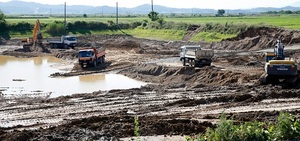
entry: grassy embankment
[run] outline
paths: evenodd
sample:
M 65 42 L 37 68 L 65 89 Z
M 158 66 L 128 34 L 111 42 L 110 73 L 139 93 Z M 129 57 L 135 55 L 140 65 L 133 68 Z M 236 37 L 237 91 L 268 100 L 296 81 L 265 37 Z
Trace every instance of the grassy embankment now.
M 275 16 L 254 16 L 232 17 L 206 17 L 184 18 L 163 18 L 168 23 L 183 23 L 199 25 L 203 26 L 205 29 L 194 36 L 189 40 L 194 41 L 199 41 L 204 40 L 209 42 L 218 41 L 227 38 L 233 37 L 238 34 L 239 30 L 235 31 L 230 31 L 219 28 L 224 28 L 224 26 L 229 26 L 229 28 L 233 28 L 237 27 L 242 29 L 251 26 L 262 26 L 260 25 L 280 27 L 291 29 L 300 29 L 300 18 L 296 15 L 280 15 Z M 166 29 L 144 28 L 137 28 L 133 29 L 123 29 L 123 31 L 115 30 L 105 30 L 81 31 L 80 29 L 72 32 L 72 33 L 77 35 L 88 34 L 124 34 L 124 33 L 132 35 L 136 37 L 157 39 L 166 40 L 181 40 L 187 32 L 186 29 Z M 66 18 L 68 22 L 82 21 L 91 22 L 100 22 L 107 23 L 107 21 L 115 21 L 115 18 L 88 17 L 88 18 L 75 17 Z M 24 21 L 26 22 L 33 23 L 36 21 L 36 18 L 9 18 L 9 16 L 6 20 L 9 24 L 16 23 Z M 133 18 L 119 18 L 119 23 L 132 23 L 136 21 L 143 22 L 143 20 L 150 20 L 146 17 L 135 17 Z M 63 18 L 53 18 L 41 18 L 40 21 L 42 24 L 46 24 L 51 23 L 55 21 L 63 21 Z M 31 36 L 31 32 L 25 34 L 17 33 L 10 33 L 12 37 L 24 37 Z M 49 37 L 49 34 L 43 33 L 44 37 Z
M 186 136 L 185 140 L 188 141 L 300 141 L 300 121 L 293 115 L 289 113 L 285 112 L 280 112 L 279 116 L 275 122 L 267 122 L 251 121 L 247 122 L 235 123 L 233 117 L 229 119 L 226 118 L 225 114 L 221 115 L 220 120 L 217 124 L 215 128 L 207 128 L 205 133 L 200 134 L 194 137 Z

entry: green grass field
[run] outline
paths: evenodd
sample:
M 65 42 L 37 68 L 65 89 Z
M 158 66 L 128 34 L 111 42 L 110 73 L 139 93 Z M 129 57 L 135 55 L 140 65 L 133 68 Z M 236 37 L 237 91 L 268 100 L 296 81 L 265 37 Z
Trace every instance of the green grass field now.
M 263 25 L 281 27 L 291 29 L 300 29 L 300 15 L 280 15 L 282 16 L 277 15 L 279 16 L 255 16 L 235 17 L 213 17 L 193 18 L 183 18 L 179 19 L 175 18 L 167 18 L 164 20 L 169 21 L 179 21 L 189 23 L 198 24 L 213 23 L 217 23 L 226 24 L 224 23 L 244 24 Z
M 223 25 L 227 23 L 228 24 L 239 25 L 237 24 L 256 25 L 261 25 L 277 27 L 281 27 L 289 29 L 300 29 L 300 16 L 296 15 L 279 15 L 275 16 L 254 16 L 232 17 L 206 17 L 184 18 L 169 18 L 165 17 L 164 20 L 168 22 L 171 21 L 176 23 L 180 23 L 197 24 L 195 25 L 210 23 L 214 24 L 218 23 Z M 97 34 L 128 34 L 136 37 L 143 38 L 163 40 L 182 40 L 187 30 L 163 29 L 148 29 L 136 28 L 134 29 L 126 29 L 122 31 L 118 30 L 114 31 L 109 30 L 93 31 L 81 31 L 80 29 L 74 32 L 70 32 L 70 34 L 80 35 Z M 208 32 L 201 32 L 191 38 L 191 41 L 198 41 L 215 42 L 220 41 L 224 39 L 233 37 L 237 35 L 237 33 L 233 34 L 220 33 L 213 31 Z M 90 17 L 86 18 L 80 17 L 69 17 L 66 22 L 84 21 L 88 22 L 91 21 L 95 21 L 107 23 L 107 21 L 116 21 L 116 19 L 112 17 L 111 18 L 107 17 L 103 18 L 99 17 Z M 23 21 L 33 23 L 37 20 L 33 17 L 23 18 L 11 18 L 7 17 L 6 20 L 9 23 L 17 23 Z M 131 18 L 119 18 L 119 23 L 131 23 L 137 21 L 141 21 L 146 20 L 151 21 L 146 17 L 133 17 Z M 49 17 L 40 18 L 40 23 L 51 23 L 55 21 L 64 21 L 64 17 L 58 18 Z M 11 37 L 15 38 L 32 36 L 30 32 L 26 33 L 26 35 L 17 32 L 13 33 L 10 33 Z M 49 37 L 50 35 L 46 33 L 43 33 L 44 37 Z
M 218 23 L 225 24 L 226 22 L 228 23 L 232 23 L 236 24 L 241 23 L 247 24 L 275 26 L 278 27 L 282 27 L 290 29 L 300 29 L 300 15 L 275 15 L 273 16 L 254 16 L 232 17 L 206 17 L 184 18 L 170 18 L 164 17 L 164 20 L 167 21 L 180 22 L 192 24 Z M 80 17 L 71 17 L 66 19 L 68 22 L 81 21 L 94 21 L 105 22 L 105 23 L 110 20 L 115 22 L 116 20 L 113 16 L 112 18 L 90 17 L 86 18 Z M 6 19 L 8 23 L 15 23 L 19 22 L 24 21 L 31 23 L 34 23 L 36 20 L 36 18 L 11 18 L 7 17 L 7 19 Z M 149 21 L 148 17 L 135 17 L 133 18 L 119 18 L 118 22 L 123 23 L 130 23 L 130 22 L 147 20 Z M 40 21 L 42 23 L 49 23 L 55 21 L 62 21 L 65 19 L 63 18 L 55 18 L 49 17 L 51 18 L 41 18 Z
M 51 23 L 55 21 L 64 21 L 64 19 L 63 17 L 59 18 L 55 17 L 39 18 L 38 17 L 36 18 L 32 17 L 28 18 L 11 18 L 7 17 L 6 20 L 9 23 L 16 23 L 24 21 L 27 22 L 31 23 L 35 23 L 36 19 L 40 19 L 38 20 L 42 23 Z M 105 18 L 97 17 L 90 17 L 86 18 L 80 17 L 68 17 L 67 20 L 67 22 L 84 21 L 88 22 L 92 21 L 99 22 L 103 22 L 105 23 L 110 20 L 116 22 L 116 18 L 111 18 L 103 17 Z M 120 18 L 118 19 L 119 23 L 129 23 L 137 21 L 144 21 L 142 20 L 147 19 L 147 17 L 142 17 L 138 18 Z

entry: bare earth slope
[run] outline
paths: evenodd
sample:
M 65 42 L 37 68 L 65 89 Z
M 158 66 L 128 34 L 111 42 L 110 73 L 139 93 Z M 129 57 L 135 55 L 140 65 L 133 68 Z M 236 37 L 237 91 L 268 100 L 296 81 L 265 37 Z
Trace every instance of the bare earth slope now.
M 91 42 L 95 42 L 99 46 L 103 46 L 107 48 L 106 64 L 98 68 L 82 69 L 75 63 L 72 71 L 67 73 L 53 73 L 51 77 L 65 77 L 77 75 L 84 75 L 93 73 L 112 72 L 122 74 L 135 79 L 150 83 L 140 88 L 121 90 L 99 91 L 91 93 L 77 94 L 55 98 L 25 98 L 7 99 L 4 95 L 0 95 L 0 140 L 118 140 L 122 137 L 134 137 L 134 117 L 139 116 L 141 136 L 169 135 L 194 135 L 204 132 L 207 127 L 214 127 L 223 111 L 229 117 L 233 115 L 236 122 L 251 121 L 275 121 L 280 110 L 286 110 L 299 117 L 300 99 L 300 91 L 299 86 L 292 88 L 282 85 L 275 86 L 269 85 L 263 86 L 258 84 L 258 79 L 263 72 L 263 58 L 260 53 L 254 53 L 247 51 L 267 48 L 278 35 L 285 35 L 288 31 L 277 29 L 262 29 L 250 29 L 236 38 L 212 44 L 194 42 L 194 43 L 175 41 L 159 41 L 123 36 L 103 36 L 97 35 L 80 37 L 80 47 L 68 50 L 50 50 L 50 53 L 32 52 L 27 52 L 19 48 L 13 51 L 3 47 L 2 54 L 23 57 L 27 57 L 43 55 L 51 55 L 76 62 L 77 52 L 80 48 L 90 46 Z M 206 47 L 212 46 L 217 53 L 212 66 L 200 68 L 182 67 L 178 57 L 178 47 L 185 44 L 200 44 Z M 297 31 L 292 31 L 293 35 L 285 37 L 285 43 L 297 45 L 298 41 Z M 291 56 L 297 54 L 298 50 L 289 53 Z M 259 38 L 258 42 L 253 42 L 257 38 Z

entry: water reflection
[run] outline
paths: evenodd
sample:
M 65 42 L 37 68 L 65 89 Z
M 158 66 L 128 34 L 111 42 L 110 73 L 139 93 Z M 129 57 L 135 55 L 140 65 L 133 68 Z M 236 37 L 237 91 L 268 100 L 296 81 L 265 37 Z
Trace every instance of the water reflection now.
M 40 66 L 43 62 L 43 58 L 39 57 L 35 57 L 34 59 L 33 57 L 33 61 L 36 66 Z
M 49 75 L 56 72 L 64 72 L 63 70 L 59 70 L 59 65 L 63 65 L 64 61 L 54 57 L 46 57 L 24 58 L 18 58 L 6 56 L 0 56 L 0 88 L 5 88 L 2 93 L 11 95 L 29 94 L 33 92 L 47 93 L 51 92 L 51 97 L 55 97 L 63 95 L 68 95 L 76 93 L 89 93 L 94 91 L 116 89 L 124 89 L 140 87 L 140 86 L 145 85 L 145 83 L 131 79 L 122 75 L 114 74 L 94 74 L 90 75 L 78 76 L 63 78 L 50 78 Z M 12 81 L 14 80 L 23 80 L 21 81 Z
M 5 65 L 8 61 L 9 60 L 13 59 L 13 57 L 7 56 L 2 56 L 0 59 L 0 65 Z
M 82 82 L 95 82 L 101 80 L 105 80 L 105 74 L 95 74 L 93 75 L 85 75 L 79 76 L 79 80 Z

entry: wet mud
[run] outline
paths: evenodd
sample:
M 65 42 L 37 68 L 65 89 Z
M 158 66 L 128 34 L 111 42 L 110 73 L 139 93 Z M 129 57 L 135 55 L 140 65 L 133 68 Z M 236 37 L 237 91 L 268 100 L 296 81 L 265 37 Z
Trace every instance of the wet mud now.
M 252 38 L 258 36 L 271 40 L 277 37 L 279 30 L 267 29 L 258 29 L 258 32 L 246 32 L 236 38 L 221 42 L 215 49 L 219 54 L 214 57 L 212 66 L 197 68 L 181 66 L 178 56 L 178 47 L 185 44 L 202 44 L 197 42 L 190 43 L 177 41 L 159 41 L 135 38 L 128 36 L 89 36 L 79 37 L 80 46 L 69 50 L 50 49 L 50 55 L 75 62 L 69 73 L 52 73 L 51 77 L 65 77 L 98 73 L 118 73 L 149 84 L 139 88 L 125 89 L 119 89 L 89 93 L 76 94 L 54 98 L 41 98 L 13 99 L 5 100 L 0 98 L 0 138 L 4 140 L 99 140 L 119 140 L 125 137 L 134 137 L 134 117 L 139 116 L 140 132 L 142 136 L 171 135 L 196 135 L 203 132 L 209 127 L 214 128 L 223 112 L 229 117 L 233 116 L 236 123 L 247 121 L 262 121 L 271 122 L 276 121 L 280 111 L 288 111 L 299 118 L 300 98 L 300 92 L 299 85 L 292 88 L 287 88 L 281 85 L 259 85 L 258 80 L 263 71 L 264 61 L 262 54 L 258 53 L 253 54 L 252 50 L 268 48 L 260 41 L 255 44 L 245 43 L 244 47 L 237 46 L 233 52 L 223 51 L 219 45 L 223 43 L 223 49 L 231 49 L 227 43 L 237 44 L 243 41 L 245 36 Z M 77 51 L 81 48 L 90 46 L 93 41 L 98 46 L 105 46 L 107 51 L 105 64 L 96 68 L 81 69 L 77 63 Z M 17 50 L 2 52 L 2 54 L 23 57 L 46 54 L 42 52 L 23 52 Z M 262 30 L 274 31 L 275 34 L 261 35 Z M 297 40 L 291 39 L 288 43 L 297 45 Z M 296 55 L 297 51 L 295 53 L 289 52 L 291 56 Z M 241 49 L 242 53 L 235 51 Z M 203 46 L 209 47 L 204 43 Z

